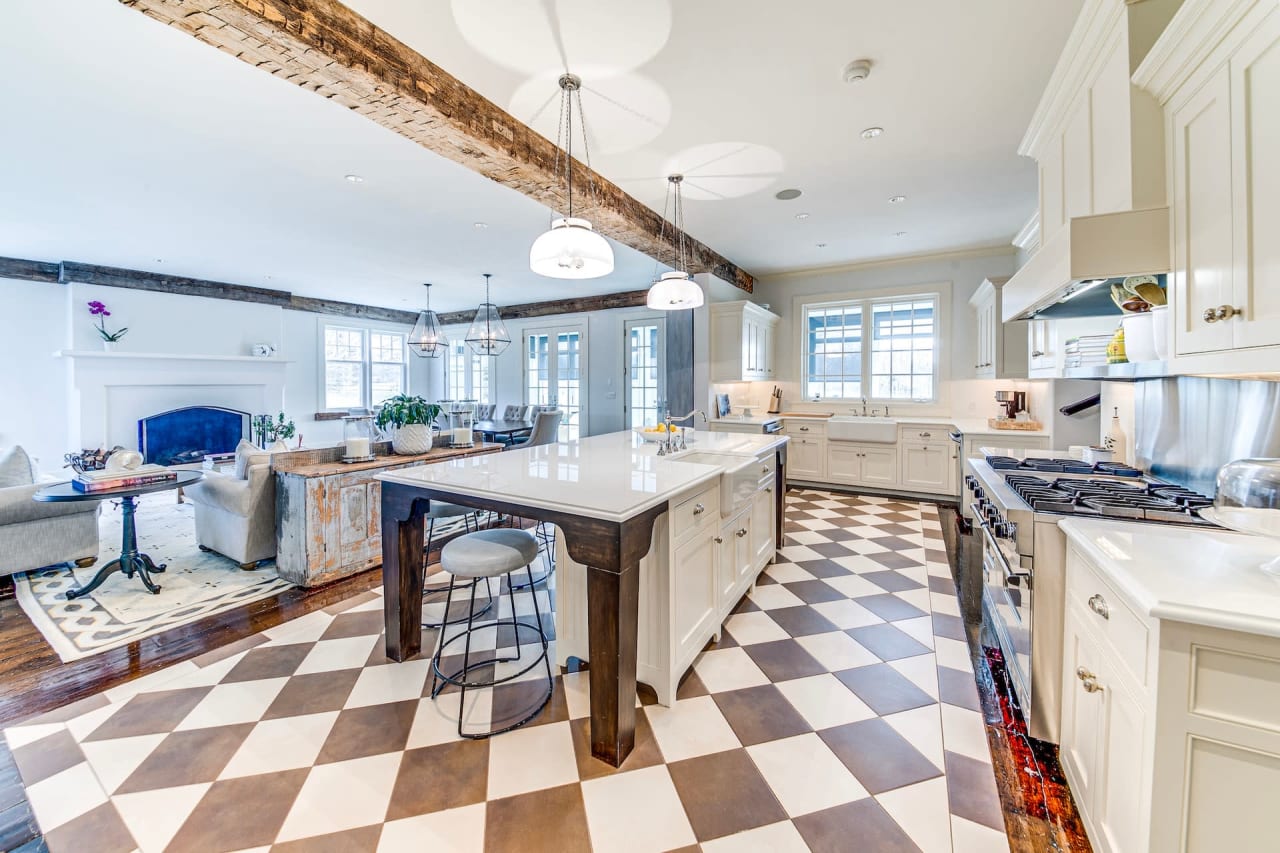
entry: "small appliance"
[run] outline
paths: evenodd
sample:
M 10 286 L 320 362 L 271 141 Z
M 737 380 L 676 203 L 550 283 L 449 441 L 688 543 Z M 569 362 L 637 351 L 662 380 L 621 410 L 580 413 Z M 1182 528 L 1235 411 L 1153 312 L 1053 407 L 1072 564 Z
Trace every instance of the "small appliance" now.
M 1026 392 L 1020 391 L 995 391 L 995 398 L 1004 409 L 1004 417 L 1011 420 L 1016 418 L 1017 414 L 1026 410 Z

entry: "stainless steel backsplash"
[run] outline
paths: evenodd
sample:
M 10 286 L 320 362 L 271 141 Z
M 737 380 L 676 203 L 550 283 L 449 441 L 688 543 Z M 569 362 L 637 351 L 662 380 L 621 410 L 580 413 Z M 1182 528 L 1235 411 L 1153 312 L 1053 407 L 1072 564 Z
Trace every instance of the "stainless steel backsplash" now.
M 1252 457 L 1280 457 L 1280 382 L 1183 377 L 1138 382 L 1135 393 L 1135 454 L 1137 464 L 1159 477 L 1211 495 L 1215 494 L 1215 476 L 1219 467 L 1236 459 Z

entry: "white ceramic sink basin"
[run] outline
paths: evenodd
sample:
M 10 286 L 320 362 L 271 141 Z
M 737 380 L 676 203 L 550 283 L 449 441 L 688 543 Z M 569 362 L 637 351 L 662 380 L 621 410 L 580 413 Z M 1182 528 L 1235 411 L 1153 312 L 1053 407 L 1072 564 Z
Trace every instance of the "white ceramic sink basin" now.
M 756 457 L 693 450 L 666 457 L 672 461 L 694 463 L 714 466 L 721 469 L 720 489 L 721 511 L 722 516 L 728 516 L 749 501 L 757 488 L 759 475 L 755 467 Z
M 827 421 L 827 440 L 875 443 L 895 443 L 897 439 L 897 420 L 881 417 L 847 416 L 835 416 Z

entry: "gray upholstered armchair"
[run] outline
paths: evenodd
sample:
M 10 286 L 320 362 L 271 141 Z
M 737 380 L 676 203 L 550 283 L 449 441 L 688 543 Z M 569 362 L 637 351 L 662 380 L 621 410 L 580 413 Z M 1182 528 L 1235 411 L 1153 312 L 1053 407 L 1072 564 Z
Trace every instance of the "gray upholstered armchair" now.
M 66 562 L 75 562 L 83 568 L 96 562 L 99 548 L 98 523 L 101 501 L 53 502 L 36 502 L 32 497 L 44 484 L 35 482 L 36 470 L 19 447 L 2 454 L 9 473 L 1 482 L 10 484 L 0 488 L 0 574 L 11 574 Z
M 255 461 L 247 466 L 244 480 L 231 473 L 206 471 L 204 479 L 184 489 L 184 494 L 195 506 L 195 520 L 197 543 L 202 550 L 216 552 L 237 561 L 242 569 L 255 569 L 260 561 L 272 558 L 276 555 L 275 512 L 275 479 L 268 455 L 265 461 Z

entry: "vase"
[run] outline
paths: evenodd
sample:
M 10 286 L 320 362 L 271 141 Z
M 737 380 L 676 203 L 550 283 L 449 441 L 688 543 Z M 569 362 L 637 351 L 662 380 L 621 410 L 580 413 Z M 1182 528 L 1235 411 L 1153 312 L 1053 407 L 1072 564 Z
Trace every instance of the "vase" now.
M 393 449 L 396 454 L 403 455 L 416 455 L 425 453 L 432 448 L 432 433 L 430 427 L 424 424 L 407 424 L 396 428 L 392 440 Z
M 115 341 L 111 341 L 103 340 L 102 343 L 104 352 L 114 352 L 116 343 Z
M 1143 313 L 1127 314 L 1122 319 L 1124 333 L 1125 351 L 1128 362 L 1140 362 L 1153 361 L 1157 359 L 1157 354 L 1154 337 L 1153 315 L 1147 311 Z

